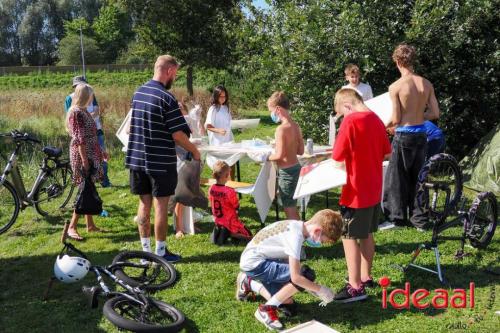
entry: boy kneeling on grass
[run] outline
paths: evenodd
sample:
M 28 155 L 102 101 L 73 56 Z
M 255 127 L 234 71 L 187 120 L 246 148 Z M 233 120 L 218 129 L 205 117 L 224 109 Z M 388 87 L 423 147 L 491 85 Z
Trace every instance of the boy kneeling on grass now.
M 252 234 L 240 220 L 238 216 L 239 202 L 238 197 L 234 189 L 225 185 L 230 177 L 231 170 L 228 164 L 223 161 L 217 161 L 214 166 L 212 174 L 216 181 L 216 184 L 212 185 L 209 190 L 209 199 L 215 224 L 214 230 L 211 237 L 212 243 L 219 245 L 223 245 L 230 236 L 234 240 L 243 240 L 247 241 L 252 238 Z
M 237 278 L 236 299 L 242 301 L 246 300 L 255 293 L 264 297 L 268 302 L 259 306 L 255 313 L 255 317 L 268 328 L 278 330 L 284 328 L 277 313 L 278 307 L 287 317 L 295 314 L 295 306 L 292 297 L 296 292 L 306 290 L 321 299 L 324 304 L 331 302 L 335 296 L 332 290 L 327 287 L 315 283 L 315 272 L 306 265 L 301 266 L 300 262 L 302 246 L 304 242 L 312 246 L 319 246 L 323 243 L 333 243 L 340 237 L 342 228 L 342 220 L 340 214 L 329 209 L 325 209 L 316 213 L 309 221 L 287 220 L 273 223 L 258 232 L 242 253 L 240 261 L 240 272 Z

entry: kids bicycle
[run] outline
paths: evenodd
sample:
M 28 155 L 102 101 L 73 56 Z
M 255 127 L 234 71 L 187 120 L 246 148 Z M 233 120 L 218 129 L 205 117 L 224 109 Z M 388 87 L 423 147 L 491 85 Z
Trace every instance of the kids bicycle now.
M 411 260 L 407 265 L 400 268 L 405 272 L 411 267 L 427 271 L 436 274 L 443 285 L 446 281 L 440 263 L 440 255 L 438 247 L 438 240 L 460 240 L 460 247 L 455 256 L 456 259 L 461 259 L 465 256 L 464 249 L 465 241 L 468 240 L 473 247 L 483 249 L 487 247 L 493 238 L 497 223 L 498 214 L 496 197 L 490 192 L 480 192 L 474 199 L 468 211 L 464 210 L 466 200 L 462 196 L 463 185 L 461 172 L 457 162 L 453 156 L 444 153 L 435 155 L 428 160 L 419 173 L 416 195 L 416 203 L 433 224 L 431 241 L 420 245 L 412 254 Z M 434 251 L 436 263 L 436 271 L 414 263 L 423 249 Z M 441 235 L 442 232 L 458 225 L 464 226 L 460 237 L 446 236 Z M 455 218 L 448 220 L 449 215 L 453 212 L 460 199 L 463 200 Z
M 183 327 L 185 320 L 184 314 L 173 306 L 150 297 L 147 293 L 164 289 L 174 284 L 177 276 L 175 268 L 163 258 L 151 253 L 140 251 L 124 251 L 115 256 L 111 265 L 105 266 L 92 265 L 84 253 L 66 240 L 69 223 L 66 223 L 62 234 L 61 241 L 64 245 L 54 264 L 54 275 L 45 294 L 45 300 L 53 281 L 57 280 L 66 283 L 80 282 L 90 270 L 95 274 L 98 285 L 94 286 L 83 286 L 82 291 L 86 297 L 91 308 L 96 308 L 98 304 L 98 297 L 106 298 L 103 308 L 103 314 L 110 322 L 120 329 L 143 333 L 176 332 Z M 122 287 L 124 291 L 111 290 L 104 281 L 103 275 L 108 277 L 118 285 Z M 69 256 L 72 251 L 78 256 Z
M 42 147 L 42 151 L 45 155 L 37 176 L 31 190 L 27 193 L 21 174 L 17 165 L 17 158 L 23 145 L 28 143 L 33 144 L 40 144 L 41 142 L 36 138 L 27 133 L 22 133 L 16 130 L 10 133 L 4 134 L 0 134 L 0 138 L 3 138 L 14 143 L 15 147 L 11 154 L 2 174 L 0 176 L 0 234 L 6 232 L 15 222 L 21 209 L 22 211 L 28 206 L 34 206 L 38 213 L 43 216 L 51 215 L 66 208 L 74 191 L 74 185 L 72 182 L 72 172 L 68 160 L 60 159 L 62 153 L 62 149 L 49 146 Z M 6 178 L 10 176 L 11 182 Z

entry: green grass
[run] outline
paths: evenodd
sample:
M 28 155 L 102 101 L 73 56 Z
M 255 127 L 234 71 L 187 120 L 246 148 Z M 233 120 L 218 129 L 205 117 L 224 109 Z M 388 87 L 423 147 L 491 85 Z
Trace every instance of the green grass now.
M 89 309 L 80 290 L 82 284 L 96 283 L 90 273 L 83 283 L 69 284 L 55 283 L 46 302 L 42 297 L 52 272 L 54 260 L 61 248 L 59 238 L 65 216 L 44 219 L 37 216 L 33 208 L 27 208 L 8 232 L 0 236 L 0 332 L 118 332 L 102 315 L 102 301 L 98 309 Z M 378 288 L 369 291 L 370 297 L 367 301 L 349 305 L 330 304 L 325 308 L 318 307 L 318 300 L 306 293 L 297 294 L 300 315 L 290 320 L 283 320 L 287 328 L 315 318 L 341 332 L 355 331 L 360 332 L 498 332 L 500 318 L 493 313 L 500 308 L 498 299 L 491 295 L 500 288 L 499 278 L 484 271 L 487 267 L 498 269 L 500 243 L 497 236 L 487 250 L 465 249 L 471 254 L 458 263 L 452 257 L 459 243 L 450 240 L 440 246 L 445 273 L 453 287 L 468 287 L 469 280 L 476 283 L 476 307 L 472 309 L 418 310 L 413 308 L 409 310 L 381 309 L 382 290 Z M 183 261 L 175 265 L 180 277 L 173 287 L 155 294 L 156 298 L 172 304 L 184 312 L 188 320 L 185 332 L 266 332 L 265 328 L 252 317 L 258 302 L 241 303 L 234 300 L 234 287 L 242 246 L 229 245 L 220 248 L 208 242 L 212 223 L 203 221 L 200 225 L 201 233 L 176 241 L 169 227 L 168 245 L 172 251 L 182 254 Z M 105 208 L 111 215 L 107 218 L 96 217 L 97 225 L 111 232 L 102 234 L 86 234 L 82 220 L 79 227 L 86 240 L 77 244 L 95 264 L 109 264 L 114 256 L 122 250 L 140 249 L 136 225 L 132 222 L 137 206 L 137 197 L 130 194 L 128 186 L 128 172 L 123 166 L 124 155 L 115 147 L 110 165 L 113 188 L 99 189 Z M 435 276 L 422 271 L 412 270 L 406 275 L 393 268 L 393 264 L 405 264 L 418 244 L 430 239 L 430 232 L 421 233 L 413 229 L 406 228 L 376 233 L 377 249 L 373 271 L 374 277 L 389 276 L 393 282 L 390 288 L 403 287 L 406 281 L 411 282 L 413 290 L 421 288 L 432 290 L 441 287 Z M 346 269 L 342 245 L 338 243 L 316 249 L 307 249 L 307 264 L 316 270 L 318 282 L 336 289 L 342 288 Z M 248 111 L 243 116 L 263 118 L 258 129 L 236 134 L 237 139 L 272 136 L 274 127 L 267 113 L 262 111 Z M 255 234 L 260 226 L 253 200 L 245 195 L 241 201 L 241 217 Z M 245 162 L 242 166 L 242 181 L 254 181 L 259 166 Z M 325 207 L 324 194 L 313 196 L 307 216 Z M 27 153 L 22 161 L 31 162 L 31 166 L 23 169 L 26 175 L 33 174 L 36 158 Z M 421 264 L 433 266 L 433 254 L 425 252 L 418 257 Z M 337 209 L 339 191 L 330 191 L 330 207 Z M 115 138 L 109 135 L 108 140 L 111 146 L 118 147 Z M 274 211 L 270 211 L 267 222 L 274 222 Z M 466 330 L 449 328 L 466 325 Z M 453 229 L 450 234 L 459 234 L 459 229 Z M 210 174 L 205 168 L 204 175 Z

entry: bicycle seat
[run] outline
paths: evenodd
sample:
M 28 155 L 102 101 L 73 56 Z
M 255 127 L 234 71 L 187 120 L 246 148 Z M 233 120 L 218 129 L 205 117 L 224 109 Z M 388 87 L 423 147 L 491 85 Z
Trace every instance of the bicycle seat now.
M 62 150 L 63 149 L 50 146 L 47 146 L 42 149 L 42 150 L 44 153 L 50 157 L 60 157 L 62 154 Z

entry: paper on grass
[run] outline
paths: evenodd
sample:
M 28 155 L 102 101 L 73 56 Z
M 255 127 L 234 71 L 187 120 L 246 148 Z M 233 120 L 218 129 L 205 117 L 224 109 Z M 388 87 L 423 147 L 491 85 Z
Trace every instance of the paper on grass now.
M 128 144 L 129 136 L 129 130 L 131 121 L 132 109 L 130 109 L 121 125 L 120 126 L 116 133 L 116 135 L 125 148 L 127 148 Z
M 389 125 L 391 121 L 392 115 L 392 102 L 388 92 L 385 93 L 368 100 L 363 103 L 381 119 L 385 126 Z
M 294 199 L 300 198 L 317 193 L 346 184 L 347 176 L 346 171 L 337 167 L 332 159 L 327 159 L 327 160 L 302 167 L 300 172 L 300 176 L 294 194 Z
M 282 331 L 282 333 L 341 333 L 315 320 L 310 320 L 312 321 L 307 322 L 286 330 Z

